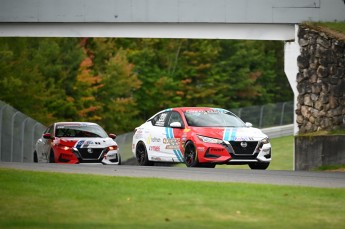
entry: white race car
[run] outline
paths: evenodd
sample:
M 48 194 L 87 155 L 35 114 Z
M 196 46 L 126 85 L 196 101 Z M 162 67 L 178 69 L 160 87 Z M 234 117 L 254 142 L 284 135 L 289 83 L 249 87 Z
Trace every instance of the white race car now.
M 41 138 L 37 140 L 33 158 L 35 162 L 64 163 L 73 164 L 87 162 L 100 162 L 104 164 L 110 164 L 121 165 L 121 157 L 118 151 L 118 144 L 114 141 L 117 135 L 113 134 L 107 134 L 102 127 L 95 123 L 85 122 L 58 122 L 49 126 L 44 132 Z

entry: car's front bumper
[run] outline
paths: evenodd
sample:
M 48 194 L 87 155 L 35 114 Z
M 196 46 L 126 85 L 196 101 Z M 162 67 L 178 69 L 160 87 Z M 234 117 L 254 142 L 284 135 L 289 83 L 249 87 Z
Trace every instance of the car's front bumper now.
M 104 156 L 102 160 L 102 164 L 116 165 L 120 165 L 121 163 L 121 158 L 120 153 L 116 150 L 112 150 L 114 151 L 108 151 Z
M 257 142 L 251 142 L 252 146 L 253 147 L 246 150 L 242 150 L 242 148 L 237 146 L 241 143 L 238 142 L 226 142 L 223 144 L 207 144 L 197 145 L 197 150 L 199 157 L 199 162 L 203 163 L 204 162 L 220 164 L 246 164 L 256 162 L 264 162 L 269 163 L 271 160 L 271 147 L 270 143 L 264 144 Z

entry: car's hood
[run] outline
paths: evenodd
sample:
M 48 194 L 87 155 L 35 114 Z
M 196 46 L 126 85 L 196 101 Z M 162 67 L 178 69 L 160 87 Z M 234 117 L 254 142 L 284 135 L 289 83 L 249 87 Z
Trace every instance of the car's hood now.
M 193 129 L 194 133 L 196 133 L 204 136 L 209 137 L 220 139 L 227 141 L 259 141 L 268 136 L 261 132 L 263 131 L 256 128 L 248 127 L 230 127 L 222 128 L 214 127 L 210 128 L 206 127 L 194 127 L 190 128 Z
M 112 146 L 116 145 L 116 144 L 113 139 L 109 138 L 61 138 L 57 141 L 59 141 L 59 144 L 64 145 L 71 147 L 82 148 L 103 148 L 108 146 Z

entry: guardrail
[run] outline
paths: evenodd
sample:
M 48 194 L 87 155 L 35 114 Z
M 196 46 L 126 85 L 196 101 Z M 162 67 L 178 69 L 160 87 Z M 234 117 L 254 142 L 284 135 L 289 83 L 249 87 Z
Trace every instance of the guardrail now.
M 7 104 L 0 101 L 0 161 L 13 162 L 33 162 L 33 153 L 35 144 L 37 140 L 42 134 L 46 127 L 40 123 L 17 110 Z

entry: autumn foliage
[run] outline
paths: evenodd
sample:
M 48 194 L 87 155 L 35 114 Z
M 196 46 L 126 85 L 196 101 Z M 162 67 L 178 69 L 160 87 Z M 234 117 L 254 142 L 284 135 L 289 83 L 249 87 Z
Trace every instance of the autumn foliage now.
M 292 93 L 283 71 L 283 44 L 279 42 L 213 40 L 163 39 L 74 38 L 0 38 L 0 99 L 46 125 L 55 121 L 90 121 L 99 123 L 109 132 L 120 133 L 131 131 L 139 124 L 161 109 L 182 106 L 215 106 L 229 109 L 245 106 L 292 100 Z

